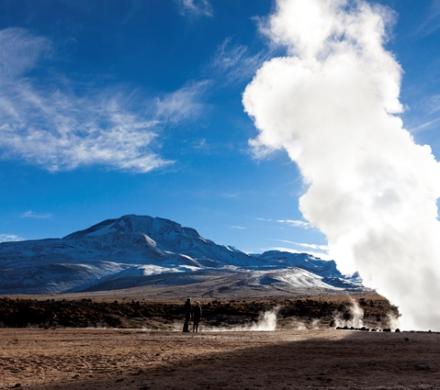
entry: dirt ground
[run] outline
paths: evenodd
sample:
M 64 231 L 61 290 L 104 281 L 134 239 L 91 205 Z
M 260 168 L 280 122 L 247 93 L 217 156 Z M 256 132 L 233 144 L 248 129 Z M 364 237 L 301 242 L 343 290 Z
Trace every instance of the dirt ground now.
M 172 332 L 148 332 L 124 329 L 0 329 L 0 388 L 53 389 L 286 389 L 440 389 L 440 335 L 432 333 L 386 333 L 334 330 L 311 330 L 299 331 L 202 333 L 195 336 Z

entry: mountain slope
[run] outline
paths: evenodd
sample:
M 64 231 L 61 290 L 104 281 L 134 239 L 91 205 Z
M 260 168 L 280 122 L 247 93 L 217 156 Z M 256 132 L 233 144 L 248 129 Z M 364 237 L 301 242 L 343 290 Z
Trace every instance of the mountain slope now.
M 357 289 L 361 287 L 359 280 L 345 277 L 339 272 L 334 261 L 324 261 L 307 254 L 296 254 L 272 251 L 257 255 L 249 255 L 229 246 L 219 245 L 202 237 L 195 229 L 189 228 L 167 219 L 144 216 L 128 215 L 120 218 L 106 220 L 87 229 L 70 234 L 64 238 L 0 243 L 0 294 L 58 292 L 87 290 L 94 291 L 163 284 L 174 285 L 208 282 L 220 274 L 222 278 L 229 279 L 231 286 L 268 290 L 277 288 L 286 290 L 310 288 L 323 289 Z M 227 288 L 227 279 L 223 287 Z

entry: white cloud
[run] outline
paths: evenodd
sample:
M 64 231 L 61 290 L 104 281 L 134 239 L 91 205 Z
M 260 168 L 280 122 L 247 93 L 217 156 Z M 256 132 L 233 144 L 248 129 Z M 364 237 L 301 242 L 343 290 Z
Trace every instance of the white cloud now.
M 275 246 L 273 247 L 269 247 L 261 248 L 262 253 L 263 252 L 270 251 L 278 251 L 291 253 L 295 253 L 295 254 L 299 253 L 303 253 L 302 251 L 288 247 L 279 246 Z
M 256 220 L 262 222 L 273 222 L 273 220 L 269 218 L 261 217 L 256 217 Z
M 438 117 L 433 119 L 425 121 L 414 126 L 410 128 L 411 133 L 415 134 L 416 133 L 420 133 L 420 132 L 429 130 L 433 129 L 437 129 L 438 128 L 433 126 L 437 125 L 440 121 L 440 117 Z
M 311 225 L 307 222 L 303 220 L 289 219 L 281 219 L 277 220 L 278 223 L 285 224 L 294 227 L 296 227 L 306 229 L 312 228 L 311 227 Z
M 46 39 L 42 37 L 36 37 L 28 33 L 25 29 L 17 28 L 7 28 L 0 31 L 0 60 L 0 74 L 1 79 L 15 80 L 16 77 L 21 75 L 34 67 L 35 63 L 39 60 L 41 56 L 51 52 L 51 43 Z
M 30 210 L 27 210 L 20 215 L 21 218 L 38 219 L 48 219 L 52 218 L 53 215 L 50 213 L 41 213 Z
M 246 230 L 246 227 L 238 225 L 231 225 L 230 227 L 235 230 Z
M 297 228 L 308 229 L 312 229 L 313 227 L 307 221 L 295 219 L 276 219 L 261 217 L 257 217 L 256 220 L 261 222 L 274 223 L 281 224 Z
M 277 247 L 276 246 L 277 250 L 281 250 L 296 253 L 307 253 L 320 258 L 324 260 L 330 260 L 331 258 L 328 252 L 328 246 L 326 245 L 310 243 L 305 243 L 288 240 L 277 239 L 276 241 L 293 246 L 295 248 L 285 247 Z
M 217 49 L 211 63 L 212 69 L 231 83 L 250 80 L 255 72 L 262 63 L 270 57 L 270 51 L 265 50 L 252 54 L 247 46 L 239 44 L 234 44 L 230 38 L 226 38 Z
M 392 15 L 385 7 L 369 5 L 366 1 L 334 0 L 278 0 L 276 8 L 266 23 L 266 32 L 273 42 L 285 48 L 287 54 L 264 63 L 244 92 L 243 101 L 246 112 L 252 117 L 259 133 L 252 145 L 272 149 L 285 149 L 292 160 L 297 164 L 306 184 L 306 189 L 300 200 L 300 209 L 306 220 L 326 235 L 330 254 L 344 273 L 351 273 L 358 270 L 366 284 L 376 289 L 398 306 L 403 315 L 402 324 L 404 328 L 440 329 L 440 312 L 437 307 L 440 297 L 440 249 L 439 245 L 440 227 L 436 202 L 440 195 L 440 167 L 429 146 L 416 144 L 398 116 L 403 111 L 399 99 L 402 70 L 392 54 L 385 49 L 386 34 Z
M 23 239 L 23 238 L 17 235 L 13 234 L 0 234 L 0 242 L 5 242 L 22 241 Z
M 306 243 L 298 242 L 287 240 L 277 240 L 277 241 L 293 245 L 306 249 L 310 249 L 322 251 L 324 252 L 328 250 L 328 246 L 326 245 L 310 243 Z
M 197 16 L 204 16 L 208 17 L 213 16 L 213 9 L 211 4 L 209 0 L 177 0 L 177 1 L 182 13 Z
M 306 253 L 313 256 L 323 260 L 332 260 L 328 253 L 319 251 L 309 250 L 293 249 L 295 248 L 280 246 L 275 246 L 273 247 L 265 248 L 261 251 L 269 251 L 274 250 L 284 252 L 299 254 Z
M 199 116 L 203 109 L 204 105 L 200 98 L 210 83 L 205 80 L 200 81 L 189 84 L 160 98 L 156 98 L 156 117 L 161 120 L 164 120 L 168 122 L 178 122 Z
M 54 79 L 34 79 L 30 73 L 50 50 L 50 44 L 46 39 L 31 35 L 26 29 L 0 29 L 0 70 L 0 156 L 4 158 L 19 158 L 31 163 L 39 165 L 51 171 L 70 170 L 78 167 L 99 164 L 110 168 L 144 173 L 173 163 L 157 155 L 155 143 L 159 130 L 171 122 L 175 123 L 198 114 L 203 104 L 196 99 L 205 83 L 195 83 L 163 96 L 157 103 L 156 110 L 147 113 L 129 93 L 117 88 L 99 89 L 91 87 L 80 93 L 75 91 L 75 86 L 67 80 L 60 87 Z
M 436 94 L 424 97 L 419 97 L 413 107 L 412 106 L 407 119 L 410 119 L 409 129 L 412 134 L 434 130 L 434 131 L 438 129 L 440 118 L 440 94 Z M 414 117 L 410 118 L 412 113 L 414 113 Z

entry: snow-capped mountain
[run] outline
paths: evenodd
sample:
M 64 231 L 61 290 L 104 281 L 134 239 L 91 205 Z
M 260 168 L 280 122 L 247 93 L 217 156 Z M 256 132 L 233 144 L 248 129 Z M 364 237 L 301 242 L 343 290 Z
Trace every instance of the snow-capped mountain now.
M 358 289 L 362 286 L 358 279 L 345 277 L 338 271 L 334 261 L 325 261 L 304 253 L 298 254 L 276 251 L 250 255 L 229 246 L 219 245 L 202 237 L 195 229 L 189 228 L 167 219 L 144 216 L 129 215 L 116 219 L 109 219 L 87 229 L 73 233 L 63 238 L 0 243 L 0 294 L 59 292 L 90 290 L 103 290 L 164 283 L 168 285 L 199 282 L 218 274 L 252 285 L 269 286 L 284 286 L 288 288 Z

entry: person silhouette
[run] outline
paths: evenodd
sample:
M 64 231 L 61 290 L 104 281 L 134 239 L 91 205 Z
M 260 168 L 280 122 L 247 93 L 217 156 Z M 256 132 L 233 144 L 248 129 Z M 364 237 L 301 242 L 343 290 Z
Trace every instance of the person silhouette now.
M 198 333 L 199 328 L 199 324 L 202 313 L 202 309 L 200 303 L 196 301 L 193 307 L 193 313 L 192 311 L 193 319 L 193 333 Z
M 184 305 L 184 319 L 183 332 L 185 333 L 189 332 L 189 324 L 191 317 L 191 298 L 187 298 L 187 299 Z

